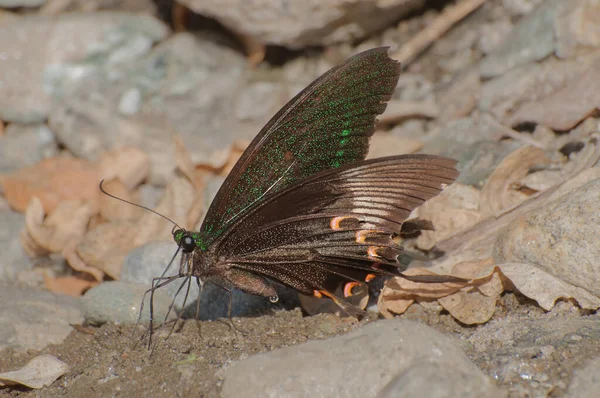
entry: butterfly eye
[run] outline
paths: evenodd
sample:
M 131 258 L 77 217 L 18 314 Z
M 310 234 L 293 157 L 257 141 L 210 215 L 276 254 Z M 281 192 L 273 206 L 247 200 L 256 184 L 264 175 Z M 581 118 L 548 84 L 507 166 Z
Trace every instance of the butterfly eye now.
M 191 253 L 196 247 L 195 241 L 194 240 L 191 235 L 185 234 L 180 241 L 180 246 L 183 252 L 186 253 Z

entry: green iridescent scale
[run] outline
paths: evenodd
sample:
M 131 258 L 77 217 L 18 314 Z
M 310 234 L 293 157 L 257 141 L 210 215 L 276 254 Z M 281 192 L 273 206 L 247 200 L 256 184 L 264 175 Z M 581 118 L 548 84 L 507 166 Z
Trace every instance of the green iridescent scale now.
M 320 171 L 336 168 L 354 161 L 363 160 L 368 152 L 369 140 L 374 131 L 375 118 L 385 110 L 386 103 L 395 89 L 400 71 L 400 64 L 388 57 L 386 48 L 377 48 L 357 55 L 320 77 L 295 97 L 274 116 L 251 143 L 227 178 L 210 207 L 200 231 L 202 247 L 206 247 L 246 213 L 265 196 L 278 192 Z

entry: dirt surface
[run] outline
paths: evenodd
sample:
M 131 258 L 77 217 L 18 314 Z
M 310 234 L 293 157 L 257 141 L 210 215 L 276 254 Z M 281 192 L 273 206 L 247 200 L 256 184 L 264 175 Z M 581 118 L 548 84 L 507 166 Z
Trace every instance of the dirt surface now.
M 108 324 L 99 328 L 77 327 L 63 344 L 51 346 L 41 352 L 56 356 L 70 365 L 70 372 L 48 387 L 38 391 L 25 389 L 0 389 L 0 397 L 60 396 L 73 397 L 96 396 L 124 396 L 169 397 L 190 396 L 219 397 L 220 377 L 229 364 L 254 354 L 317 339 L 322 339 L 346 333 L 376 319 L 367 319 L 359 322 L 329 314 L 307 317 L 298 309 L 290 311 L 281 310 L 257 318 L 233 318 L 231 323 L 225 320 L 215 322 L 186 320 L 166 340 L 170 327 L 163 327 L 154 334 L 155 347 L 151 352 L 139 340 L 145 329 L 139 326 L 132 337 L 133 326 Z M 537 391 L 540 383 L 529 376 L 542 374 L 556 385 L 545 393 L 551 396 L 563 396 L 574 370 L 586 360 L 600 354 L 600 339 L 594 337 L 600 330 L 590 325 L 599 323 L 596 315 L 583 313 L 566 302 L 548 314 L 520 295 L 508 294 L 502 297 L 499 310 L 487 326 L 463 326 L 446 313 L 415 306 L 401 317 L 423 322 L 460 340 L 466 353 L 487 373 L 513 396 L 524 396 L 523 391 Z M 488 342 L 489 349 L 476 349 L 469 340 L 480 328 L 507 322 L 514 325 L 516 335 L 520 328 L 557 323 L 545 336 L 537 336 L 540 350 L 552 346 L 550 355 L 540 356 L 539 349 L 528 347 L 527 341 L 515 341 L 509 349 L 501 336 Z M 7 351 L 0 359 L 0 369 L 16 369 L 40 353 L 31 351 L 23 354 Z M 571 325 L 578 330 L 587 330 L 588 335 L 582 339 L 574 332 L 564 337 L 563 325 Z M 507 365 L 518 358 L 519 368 Z

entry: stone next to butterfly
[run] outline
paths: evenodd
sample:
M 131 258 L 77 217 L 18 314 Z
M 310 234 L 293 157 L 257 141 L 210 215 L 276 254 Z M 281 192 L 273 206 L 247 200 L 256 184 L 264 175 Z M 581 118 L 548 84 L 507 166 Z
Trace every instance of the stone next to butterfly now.
M 179 278 L 186 278 L 188 286 L 195 277 L 199 285 L 208 281 L 229 290 L 234 289 L 278 301 L 277 292 L 269 281 L 275 281 L 308 295 L 333 299 L 348 314 L 359 317 L 364 311 L 344 301 L 358 284 L 367 283 L 377 275 L 400 276 L 405 268 L 397 259 L 403 249 L 394 239 L 412 210 L 439 193 L 458 176 L 455 160 L 431 155 L 404 155 L 365 160 L 377 116 L 384 111 L 399 79 L 400 64 L 387 56 L 387 48 L 376 48 L 356 55 L 318 78 L 283 107 L 255 137 L 226 179 L 214 199 L 198 233 L 176 228 L 172 234 L 182 253 L 178 276 L 155 278 L 152 289 Z M 452 277 L 422 278 L 412 276 L 411 280 L 441 282 L 458 280 Z

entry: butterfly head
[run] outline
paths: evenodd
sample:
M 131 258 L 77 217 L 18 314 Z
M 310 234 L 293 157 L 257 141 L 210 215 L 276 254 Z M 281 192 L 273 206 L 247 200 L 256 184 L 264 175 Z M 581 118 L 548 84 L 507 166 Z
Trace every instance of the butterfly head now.
M 173 238 L 177 245 L 181 248 L 182 252 L 187 254 L 192 252 L 198 248 L 203 251 L 206 250 L 205 245 L 202 240 L 198 233 L 194 232 L 190 232 L 184 229 L 180 228 L 173 231 Z

